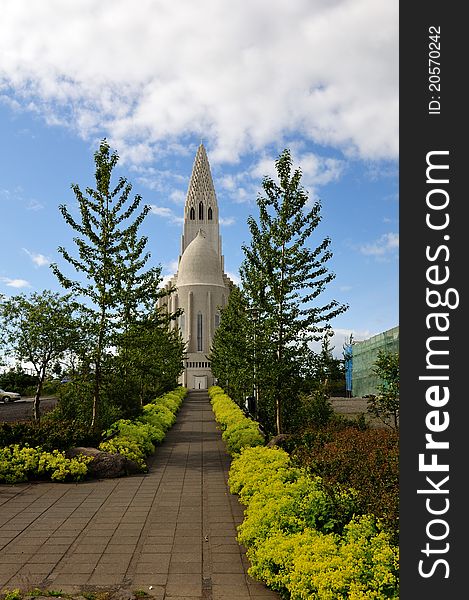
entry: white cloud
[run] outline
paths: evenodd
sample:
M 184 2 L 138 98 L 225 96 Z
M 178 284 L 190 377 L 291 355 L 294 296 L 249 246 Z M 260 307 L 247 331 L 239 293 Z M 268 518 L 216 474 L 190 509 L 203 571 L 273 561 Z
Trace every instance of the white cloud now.
M 293 144 L 291 151 L 293 170 L 300 168 L 302 174 L 301 185 L 305 188 L 309 195 L 310 200 L 314 200 L 317 196 L 317 189 L 320 187 L 338 179 L 342 173 L 345 165 L 344 161 L 332 158 L 323 157 L 311 152 L 303 152 L 299 149 L 295 148 L 296 144 Z M 261 180 L 266 176 L 278 180 L 275 164 L 277 157 L 264 155 L 251 170 L 250 174 L 254 182 Z
M 12 279 L 5 277 L 0 277 L 0 281 L 2 281 L 6 286 L 19 289 L 24 288 L 31 287 L 30 283 L 27 281 L 23 279 L 18 278 L 14 279 Z
M 399 233 L 390 232 L 382 235 L 378 240 L 370 244 L 365 244 L 360 247 L 360 252 L 363 254 L 378 257 L 382 257 L 398 250 L 399 246 Z
M 353 341 L 362 341 L 371 337 L 377 333 L 369 330 L 360 330 L 341 328 L 337 328 L 333 330 L 333 334 L 330 338 L 330 346 L 332 349 L 332 353 L 335 358 L 342 358 L 344 344 L 348 344 L 350 340 L 350 335 L 353 334 Z M 312 342 L 310 345 L 315 352 L 319 352 L 321 349 L 321 342 Z
M 45 255 L 38 253 L 31 252 L 25 248 L 23 248 L 23 250 L 31 259 L 35 265 L 39 267 L 44 266 L 50 264 L 50 261 Z
M 21 186 L 17 186 L 12 190 L 4 189 L 0 189 L 0 200 L 3 200 L 7 202 L 13 202 L 24 205 L 27 210 L 31 210 L 36 211 L 44 208 L 44 205 L 35 199 L 29 199 L 25 198 L 23 189 Z
M 150 212 L 156 215 L 168 219 L 172 223 L 178 224 L 182 224 L 184 221 L 183 217 L 180 217 L 174 214 L 174 213 L 171 209 L 167 207 L 154 205 L 150 205 L 151 209 Z
M 239 286 L 241 284 L 241 280 L 239 275 L 229 271 L 226 271 L 226 274 L 229 278 L 234 284 Z
M 178 269 L 178 260 L 173 260 L 163 265 L 163 271 L 162 269 L 163 275 L 162 280 L 161 287 L 164 287 L 176 273 Z
M 263 153 L 248 169 L 225 175 L 217 180 L 217 185 L 226 192 L 232 201 L 237 203 L 254 202 L 259 194 L 262 193 L 262 180 L 266 176 L 276 181 L 278 180 L 275 164 L 278 155 Z M 318 188 L 338 179 L 341 175 L 345 167 L 345 161 L 327 157 L 320 156 L 311 152 L 304 152 L 295 144 L 291 144 L 292 166 L 293 170 L 300 168 L 302 173 L 301 184 L 307 192 L 311 201 L 317 198 Z
M 5 101 L 17 109 L 18 105 L 42 115 L 48 123 L 72 126 L 85 140 L 106 135 L 125 161 L 136 163 L 149 162 L 164 148 L 176 149 L 188 134 L 202 136 L 210 149 L 211 161 L 234 161 L 242 154 L 286 139 L 295 132 L 300 132 L 306 139 L 337 147 L 347 153 L 367 159 L 396 159 L 398 152 L 398 4 L 384 0 L 306 0 L 290 3 L 279 0 L 221 3 L 210 0 L 184 0 L 174 3 L 139 0 L 138 11 L 130 0 L 101 0 L 30 2 L 23 0 L 5 0 L 0 23 L 0 83 Z
M 42 204 L 38 201 L 34 199 L 30 199 L 27 204 L 26 208 L 29 210 L 35 211 L 40 210 L 44 208 L 44 205 Z
M 219 220 L 220 225 L 227 226 L 233 225 L 236 221 L 234 217 L 225 217 L 227 218 L 220 217 Z
M 176 204 L 182 205 L 185 203 L 186 195 L 182 190 L 173 190 L 170 194 L 170 200 Z

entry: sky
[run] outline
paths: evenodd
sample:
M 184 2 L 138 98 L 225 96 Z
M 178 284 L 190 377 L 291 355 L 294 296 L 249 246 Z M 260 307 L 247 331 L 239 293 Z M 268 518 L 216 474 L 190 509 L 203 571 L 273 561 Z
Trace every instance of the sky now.
M 314 248 L 328 235 L 333 255 L 327 266 L 337 276 L 320 298 L 322 304 L 333 298 L 350 307 L 333 321 L 335 355 L 351 333 L 358 341 L 398 325 L 398 257 L 399 247 L 398 158 L 398 3 L 384 0 L 257 0 L 235 2 L 178 0 L 41 0 L 3 0 L 0 32 L 0 293 L 9 296 L 49 290 L 62 291 L 50 268 L 51 261 L 68 270 L 56 248 L 63 246 L 74 254 L 73 234 L 57 208 L 62 203 L 76 213 L 76 201 L 70 185 L 78 184 L 82 190 L 94 183 L 93 155 L 104 137 L 120 156 L 115 178 L 125 176 L 151 210 L 140 230 L 149 237 L 150 266 L 161 265 L 164 277 L 175 273 L 180 247 L 184 203 L 195 153 L 201 141 L 206 147 L 218 200 L 226 272 L 238 283 L 243 245 L 250 243 L 247 216 L 258 217 L 256 202 L 264 176 L 275 176 L 275 160 L 284 148 L 289 148 L 311 201 L 320 200 L 322 220 L 310 240 Z

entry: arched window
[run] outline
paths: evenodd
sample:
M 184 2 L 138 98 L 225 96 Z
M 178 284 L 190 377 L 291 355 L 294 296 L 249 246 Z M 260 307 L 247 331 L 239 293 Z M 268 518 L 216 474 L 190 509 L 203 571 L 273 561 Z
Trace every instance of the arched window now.
M 199 220 L 203 220 L 203 204 L 201 201 L 199 204 L 198 212 Z
M 219 327 L 220 321 L 220 315 L 221 314 L 217 313 L 215 315 L 215 329 Z
M 195 220 L 195 212 L 194 207 L 191 207 L 190 210 L 190 220 Z
M 198 312 L 197 319 L 197 351 L 199 352 L 203 351 L 203 345 L 202 341 L 203 337 L 202 318 L 202 314 Z
M 209 206 L 207 216 L 208 220 L 212 220 L 213 217 L 212 208 L 210 207 Z

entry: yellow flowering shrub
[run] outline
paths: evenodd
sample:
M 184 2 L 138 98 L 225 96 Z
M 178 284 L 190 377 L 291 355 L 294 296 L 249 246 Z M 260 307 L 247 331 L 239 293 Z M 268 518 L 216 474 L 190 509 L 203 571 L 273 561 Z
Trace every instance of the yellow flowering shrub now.
M 39 447 L 31 447 L 16 444 L 0 448 L 0 483 L 17 483 L 37 479 L 50 479 L 54 481 L 80 481 L 87 475 L 87 466 L 93 458 L 80 455 L 71 459 L 65 458 L 65 453 L 58 450 L 46 452 Z
M 251 563 L 249 574 L 291 600 L 308 600 L 317 598 L 325 600 L 348 599 L 356 600 L 398 598 L 398 548 L 392 544 L 388 534 L 383 531 L 379 522 L 371 515 L 354 516 L 358 505 L 358 491 L 338 485 L 326 487 L 320 477 L 310 475 L 305 469 L 293 467 L 287 452 L 278 448 L 255 447 L 244 449 L 232 462 L 229 474 L 230 491 L 238 494 L 241 502 L 247 506 L 243 522 L 238 528 L 238 541 L 247 547 L 247 555 Z
M 137 463 L 143 471 L 147 470 L 145 458 L 154 452 L 156 443 L 160 443 L 164 439 L 166 430 L 173 425 L 176 419 L 175 414 L 179 408 L 184 397 L 187 393 L 187 388 L 179 387 L 159 397 L 143 407 L 142 413 L 136 420 L 117 420 L 104 434 L 105 440 L 99 444 L 99 449 L 107 452 L 120 454 Z
M 119 454 L 137 463 L 144 472 L 147 468 L 145 461 L 145 454 L 142 447 L 139 444 L 138 437 L 137 439 L 121 435 L 116 436 L 99 444 L 99 449 L 105 452 L 108 452 L 112 454 Z M 146 448 L 151 454 L 151 446 L 154 452 L 154 446 L 147 444 Z
M 143 415 L 137 419 L 143 423 L 147 423 L 158 427 L 163 431 L 165 431 L 173 425 L 176 419 L 175 412 L 163 404 L 156 404 L 150 403 L 143 406 Z
M 246 448 L 237 456 L 232 461 L 229 473 L 229 484 L 231 492 L 239 495 L 239 499 L 243 504 L 247 504 L 253 495 L 271 485 L 276 481 L 284 482 L 297 480 L 301 470 L 292 467 L 289 454 L 281 448 L 259 447 Z
M 226 444 L 229 453 L 233 456 L 237 454 L 244 448 L 255 446 L 263 445 L 265 440 L 263 435 L 260 431 L 257 423 L 245 416 L 241 408 L 232 401 L 223 391 L 219 386 L 213 386 L 208 389 L 215 418 L 220 427 L 223 432 L 222 437 Z
M 352 521 L 344 528 L 343 536 L 335 534 L 323 534 L 311 528 L 289 535 L 277 533 L 247 551 L 247 555 L 251 562 L 250 575 L 262 580 L 270 587 L 284 594 L 291 600 L 308 600 L 312 599 L 329 600 L 358 600 L 398 598 L 398 548 L 390 544 L 388 535 L 382 532 L 372 516 L 367 515 Z

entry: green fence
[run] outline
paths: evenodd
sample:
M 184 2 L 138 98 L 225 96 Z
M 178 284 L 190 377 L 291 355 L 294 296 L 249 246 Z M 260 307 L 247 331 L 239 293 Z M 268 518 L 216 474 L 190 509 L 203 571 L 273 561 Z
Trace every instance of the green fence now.
M 380 350 L 391 353 L 399 352 L 399 328 L 398 326 L 360 342 L 354 342 L 352 349 L 352 396 L 359 397 L 377 393 L 380 382 L 379 378 L 373 372 L 375 362 Z

